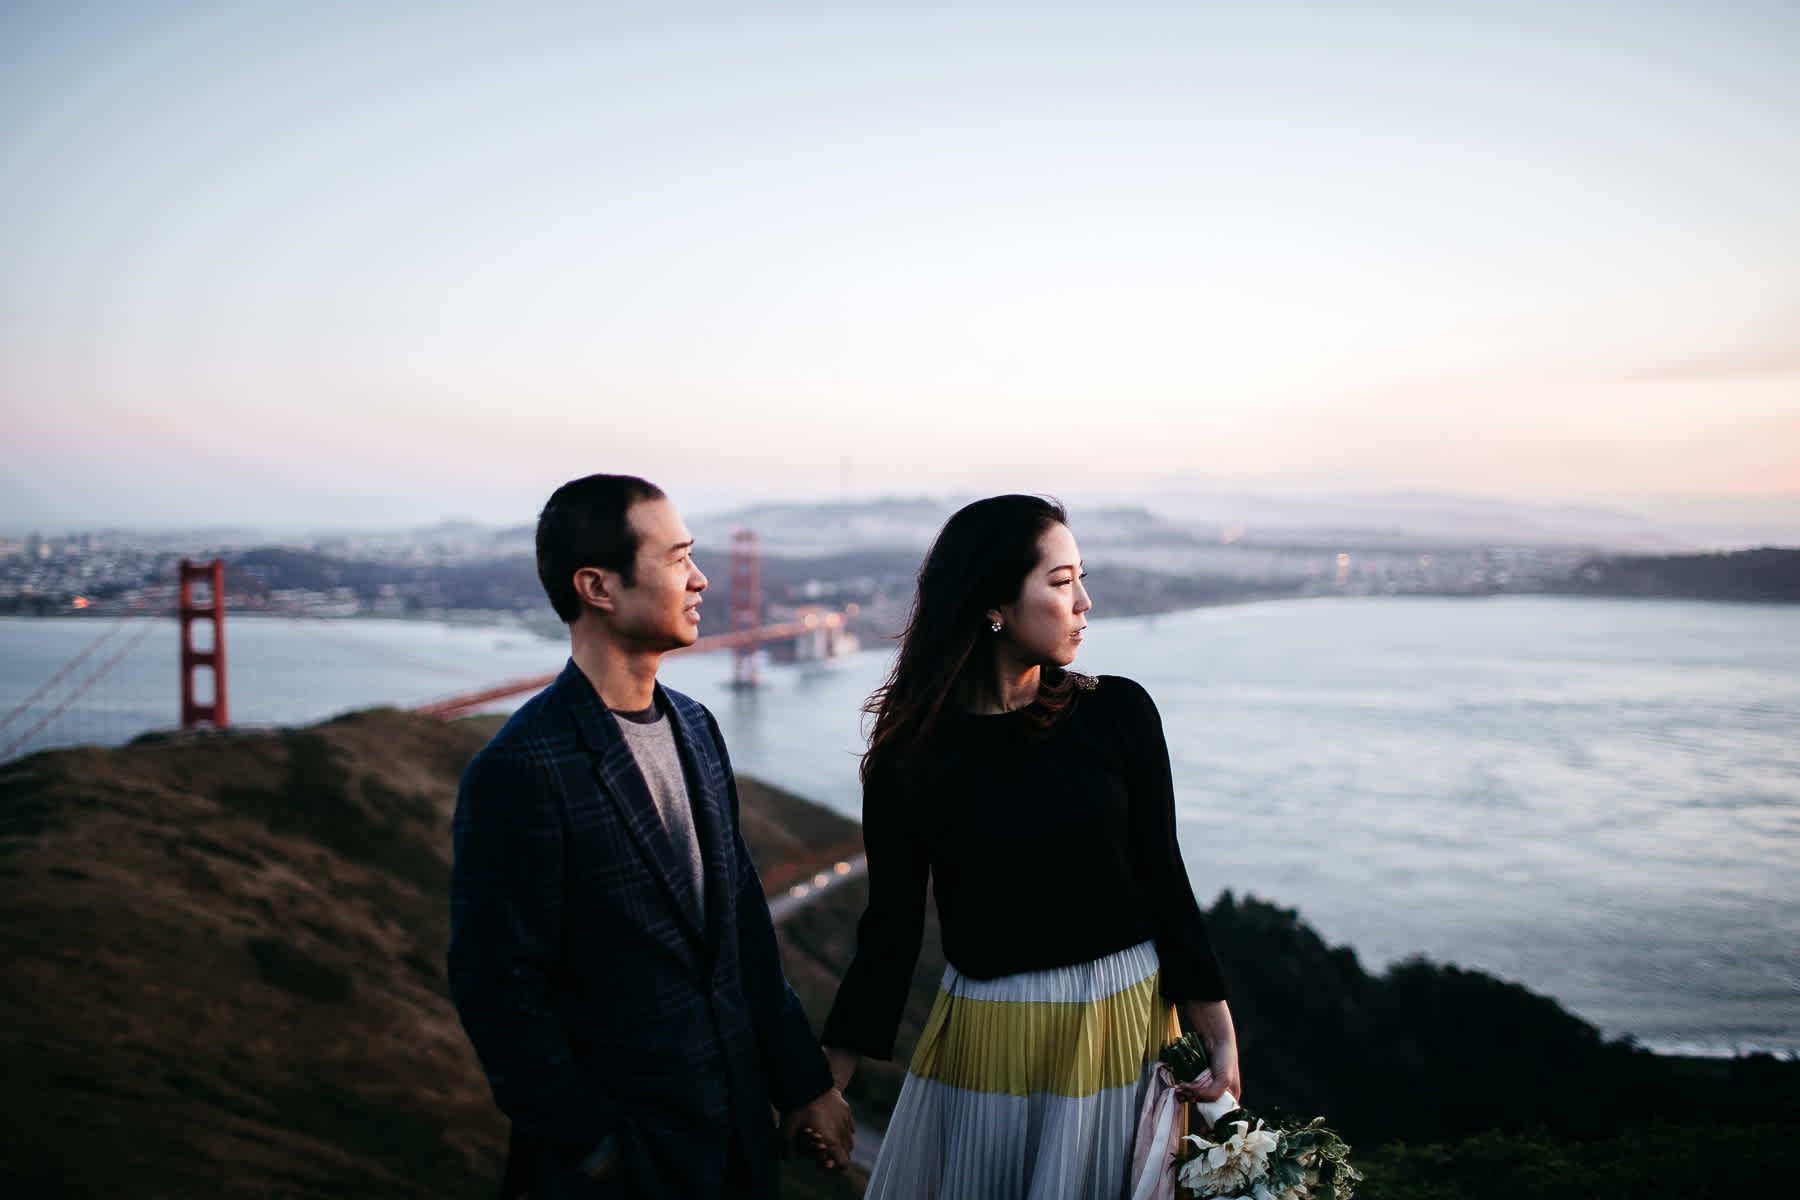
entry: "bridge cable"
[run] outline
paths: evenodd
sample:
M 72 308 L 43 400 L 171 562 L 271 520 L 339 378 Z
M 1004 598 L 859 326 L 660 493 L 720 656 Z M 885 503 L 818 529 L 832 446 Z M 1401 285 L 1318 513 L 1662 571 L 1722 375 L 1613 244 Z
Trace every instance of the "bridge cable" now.
M 35 690 L 0 719 L 0 729 L 4 729 L 72 672 L 86 659 L 131 621 L 145 615 L 144 609 L 149 601 L 151 592 L 159 588 L 170 576 L 171 572 L 165 571 L 158 581 L 143 589 L 139 597 L 126 612 L 118 616 L 113 623 Z
M 131 639 L 120 648 L 72 692 L 55 705 L 35 724 L 0 751 L 0 762 L 9 759 L 17 749 L 26 743 L 66 709 L 144 640 L 155 627 L 154 621 L 145 621 Z

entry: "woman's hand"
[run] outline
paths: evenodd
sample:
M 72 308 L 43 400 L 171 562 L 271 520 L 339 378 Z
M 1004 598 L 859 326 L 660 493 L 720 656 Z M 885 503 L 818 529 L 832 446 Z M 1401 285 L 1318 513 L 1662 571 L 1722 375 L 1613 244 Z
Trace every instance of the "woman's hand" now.
M 823 1047 L 834 1084 L 840 1092 L 847 1090 L 850 1081 L 860 1061 L 861 1056 L 853 1051 L 832 1047 Z
M 834 1086 L 805 1106 L 787 1113 L 781 1122 L 781 1143 L 786 1147 L 801 1149 L 826 1170 L 840 1170 L 849 1162 L 854 1140 L 854 1122 L 851 1112 L 840 1091 Z
M 841 1110 L 841 1128 L 831 1129 L 838 1122 L 812 1119 L 805 1110 L 798 1110 L 783 1121 L 783 1145 L 799 1149 L 826 1170 L 837 1170 L 848 1162 L 854 1135 L 854 1121 L 842 1094 L 860 1061 L 860 1055 L 850 1051 L 823 1046 L 834 1087 L 821 1100 L 835 1099 L 835 1107 Z M 828 1137 L 825 1129 L 830 1129 L 834 1136 Z
M 1243 1094 L 1234 1027 L 1227 1003 L 1220 1000 L 1211 1002 L 1190 1002 L 1182 1006 L 1188 1023 L 1206 1045 L 1210 1065 L 1193 1081 L 1178 1086 L 1176 1095 L 1184 1102 L 1213 1101 L 1229 1091 L 1241 1106 Z

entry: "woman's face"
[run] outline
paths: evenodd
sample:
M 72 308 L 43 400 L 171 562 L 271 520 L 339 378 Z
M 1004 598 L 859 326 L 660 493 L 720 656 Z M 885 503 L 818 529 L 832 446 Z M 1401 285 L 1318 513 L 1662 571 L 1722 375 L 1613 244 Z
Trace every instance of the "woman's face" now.
M 999 621 L 1003 629 L 994 635 L 999 653 L 1024 665 L 1069 665 L 1076 657 L 1087 622 L 1084 616 L 1093 605 L 1082 582 L 1084 574 L 1076 541 L 1066 526 L 1057 522 L 1039 537 L 1039 560 L 1025 578 L 1015 602 L 988 610 L 989 621 Z

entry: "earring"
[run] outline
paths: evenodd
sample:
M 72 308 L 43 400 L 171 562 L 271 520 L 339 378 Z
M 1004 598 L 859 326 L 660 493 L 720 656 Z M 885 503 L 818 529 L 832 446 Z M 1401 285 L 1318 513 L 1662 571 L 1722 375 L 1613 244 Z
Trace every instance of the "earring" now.
M 991 623 L 991 630 L 996 633 L 1000 632 L 1002 628 L 1002 623 L 999 621 L 995 621 Z

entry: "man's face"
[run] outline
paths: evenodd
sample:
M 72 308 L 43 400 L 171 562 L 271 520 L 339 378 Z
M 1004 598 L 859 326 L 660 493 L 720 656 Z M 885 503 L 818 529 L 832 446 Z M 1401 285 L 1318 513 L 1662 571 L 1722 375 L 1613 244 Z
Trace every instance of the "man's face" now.
M 612 622 L 620 636 L 652 651 L 666 651 L 690 645 L 698 638 L 700 597 L 708 582 L 691 557 L 693 540 L 674 505 L 667 498 L 635 502 L 627 511 L 627 521 L 639 539 L 632 585 L 618 585 Z

